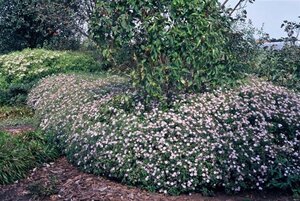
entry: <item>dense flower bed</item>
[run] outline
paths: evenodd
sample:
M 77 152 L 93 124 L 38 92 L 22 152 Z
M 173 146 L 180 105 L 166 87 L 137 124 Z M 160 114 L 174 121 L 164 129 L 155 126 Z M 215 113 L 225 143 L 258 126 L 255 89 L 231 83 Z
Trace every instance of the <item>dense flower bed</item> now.
M 300 181 L 300 95 L 284 88 L 275 86 L 269 83 L 254 79 L 248 84 L 237 89 L 203 94 L 185 94 L 174 100 L 173 107 L 167 110 L 156 105 L 150 110 L 146 110 L 140 102 L 134 100 L 130 111 L 120 96 L 125 94 L 134 96 L 135 92 L 128 88 L 126 82 L 120 78 L 106 78 L 100 79 L 79 77 L 72 75 L 62 75 L 43 79 L 30 95 L 27 103 L 35 108 L 41 119 L 41 129 L 57 134 L 57 141 L 72 162 L 85 171 L 118 179 L 126 183 L 143 187 L 147 189 L 173 194 L 194 191 L 200 191 L 206 194 L 218 188 L 222 188 L 229 192 L 253 189 L 277 188 L 295 190 Z

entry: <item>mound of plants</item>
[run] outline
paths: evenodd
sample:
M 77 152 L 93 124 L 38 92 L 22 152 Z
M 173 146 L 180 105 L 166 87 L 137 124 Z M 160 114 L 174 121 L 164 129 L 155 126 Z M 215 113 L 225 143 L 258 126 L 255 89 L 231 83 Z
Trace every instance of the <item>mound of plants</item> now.
M 14 136 L 10 134 L 0 131 L 0 185 L 8 184 L 20 179 L 24 178 L 28 172 L 30 170 L 38 165 L 52 160 L 58 156 L 58 152 L 56 148 L 48 143 L 50 139 L 38 131 L 33 132 L 29 132 Z
M 15 52 L 0 56 L 0 104 L 9 104 L 24 103 L 28 92 L 37 81 L 39 79 L 48 75 L 61 72 L 79 71 L 90 72 L 100 71 L 101 69 L 98 62 L 91 56 L 81 53 L 62 51 L 52 51 L 41 49 L 26 49 L 20 52 Z
M 84 171 L 109 177 L 131 185 L 139 186 L 148 190 L 174 194 L 198 191 L 208 195 L 221 188 L 229 192 L 236 192 L 244 190 L 282 189 L 295 192 L 299 191 L 300 169 L 300 95 L 288 90 L 251 77 L 248 84 L 231 90 L 216 90 L 210 93 L 198 94 L 181 94 L 172 100 L 172 106 L 167 108 L 154 101 L 148 108 L 142 104 L 136 91 L 127 86 L 127 82 L 118 77 L 99 79 L 69 75 L 61 75 L 47 78 L 40 81 L 36 88 L 32 90 L 29 96 L 28 104 L 37 110 L 41 122 L 40 128 L 55 135 L 56 141 L 71 162 Z

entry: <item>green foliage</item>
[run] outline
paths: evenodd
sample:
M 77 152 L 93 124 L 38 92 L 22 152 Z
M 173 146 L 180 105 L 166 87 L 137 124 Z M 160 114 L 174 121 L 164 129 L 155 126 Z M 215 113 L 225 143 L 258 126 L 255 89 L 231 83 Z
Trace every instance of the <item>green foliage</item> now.
M 76 21 L 73 17 L 74 13 L 78 6 L 73 1 L 45 0 L 9 0 L 11 1 L 1 0 L 0 3 L 0 54 L 23 49 L 24 48 L 32 48 L 43 47 L 46 43 L 52 47 L 56 47 L 60 49 L 71 48 L 70 44 L 79 44 L 79 38 L 75 31 L 76 27 Z M 62 41 L 65 43 L 58 43 L 55 41 Z
M 256 69 L 254 69 L 255 73 L 262 77 L 264 77 L 269 80 L 279 85 L 283 86 L 300 91 L 300 48 L 296 46 L 290 45 L 285 45 L 283 49 L 280 50 L 268 49 L 263 50 L 259 60 L 260 61 Z
M 133 64 L 134 70 L 132 74 L 133 81 L 135 86 L 139 87 L 144 96 L 161 99 L 167 98 L 169 100 L 176 91 L 194 91 L 199 92 L 227 84 L 233 84 L 236 79 L 239 75 L 239 70 L 235 64 L 236 60 L 227 44 L 229 40 L 228 34 L 231 32 L 229 20 L 221 14 L 218 2 L 217 0 L 201 1 L 166 0 L 162 1 L 155 0 L 145 1 L 129 0 L 115 1 L 98 1 L 96 12 L 92 20 L 91 27 L 91 31 L 95 40 L 103 50 L 103 54 L 110 62 L 118 64 L 115 59 L 119 53 L 123 50 L 127 51 L 127 57 L 133 59 L 129 63 Z
M 25 107 L 0 107 L 0 119 L 1 121 L 6 119 L 20 117 L 29 117 L 33 116 L 33 110 L 29 108 Z
M 5 107 L 0 107 L 0 131 L 9 129 L 14 128 L 21 128 L 23 127 L 27 129 L 30 128 L 36 128 L 38 123 L 34 116 L 33 110 L 27 107 L 14 107 L 3 106 Z
M 17 104 L 24 103 L 26 100 L 28 92 L 36 82 L 36 81 L 42 77 L 56 73 L 63 72 L 79 71 L 90 72 L 100 71 L 101 69 L 99 64 L 92 56 L 81 53 L 62 51 L 52 51 L 41 49 L 29 50 L 31 49 L 26 49 L 20 52 L 15 52 L 0 56 L 0 88 L 1 92 L 0 99 L 0 104 Z
M 31 169 L 42 163 L 52 160 L 58 156 L 58 153 L 55 147 L 47 143 L 47 137 L 43 136 L 41 132 L 31 132 L 22 134 L 15 136 L 6 133 L 0 132 L 0 184 L 6 184 L 11 183 L 15 181 L 24 177 L 28 172 Z
M 300 21 L 298 22 L 285 20 L 281 26 L 281 28 L 284 28 L 284 30 L 287 34 L 287 38 L 285 38 L 285 40 L 290 42 L 295 45 L 296 41 L 298 41 L 298 39 L 300 32 Z M 297 17 L 300 19 L 300 16 Z
M 243 72 L 245 73 L 249 73 L 253 67 L 253 66 L 257 65 L 257 57 L 259 53 L 259 45 L 256 43 L 254 35 L 256 34 L 260 34 L 260 31 L 259 31 L 253 26 L 251 21 L 249 20 L 248 22 L 240 21 L 236 21 L 236 22 L 232 24 L 232 28 L 233 32 L 227 35 L 230 39 L 229 38 L 228 46 L 232 53 L 233 53 L 234 57 L 238 62 L 237 64 L 239 69 Z

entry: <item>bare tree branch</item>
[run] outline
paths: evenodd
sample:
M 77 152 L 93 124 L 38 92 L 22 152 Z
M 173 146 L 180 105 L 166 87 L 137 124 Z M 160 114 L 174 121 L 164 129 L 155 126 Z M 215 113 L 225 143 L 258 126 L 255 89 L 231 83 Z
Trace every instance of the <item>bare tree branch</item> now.
M 239 0 L 239 1 L 229 14 L 230 17 L 237 9 L 244 0 Z
M 224 9 L 225 7 L 225 6 L 229 0 L 225 0 L 221 6 L 221 9 Z

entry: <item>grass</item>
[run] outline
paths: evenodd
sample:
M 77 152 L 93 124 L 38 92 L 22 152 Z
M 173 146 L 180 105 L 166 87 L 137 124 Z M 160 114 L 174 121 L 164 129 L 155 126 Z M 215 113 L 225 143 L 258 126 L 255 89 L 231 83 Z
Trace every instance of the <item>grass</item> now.
M 44 135 L 41 131 L 26 131 L 25 128 L 23 132 L 21 127 L 28 127 L 37 128 L 37 122 L 34 116 L 34 111 L 29 108 L 24 106 L 20 107 L 16 107 L 2 106 L 0 109 L 0 184 L 8 184 L 25 177 L 29 170 L 37 166 L 42 163 L 55 159 L 59 154 L 57 150 L 50 142 L 49 137 Z M 16 135 L 5 132 L 8 128 L 17 128 L 20 127 L 22 131 Z
M 37 124 L 36 119 L 32 117 L 19 117 L 21 118 L 6 119 L 0 122 L 0 131 L 3 130 L 5 130 L 7 128 L 14 127 L 29 126 L 35 128 L 36 128 Z
M 17 118 L 26 117 L 32 117 L 34 113 L 33 110 L 25 106 L 16 107 L 12 106 L 4 106 L 0 107 L 0 120 L 4 120 Z
M 42 163 L 50 161 L 58 157 L 58 152 L 56 148 L 52 145 L 48 143 L 49 140 L 47 136 L 44 136 L 42 132 L 38 131 L 30 132 L 23 133 L 18 135 L 13 135 L 0 131 L 0 184 L 8 184 L 25 177 L 29 170 L 37 166 Z

